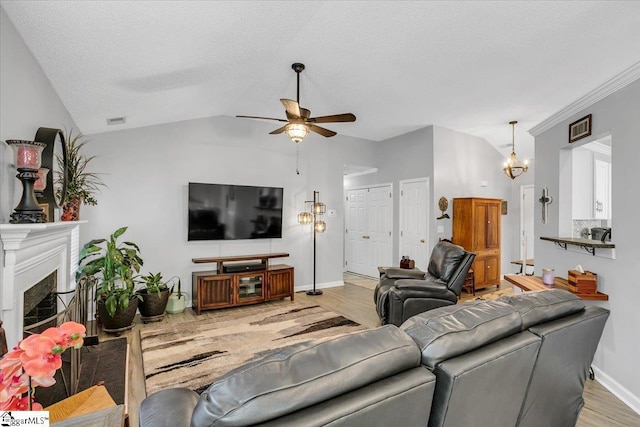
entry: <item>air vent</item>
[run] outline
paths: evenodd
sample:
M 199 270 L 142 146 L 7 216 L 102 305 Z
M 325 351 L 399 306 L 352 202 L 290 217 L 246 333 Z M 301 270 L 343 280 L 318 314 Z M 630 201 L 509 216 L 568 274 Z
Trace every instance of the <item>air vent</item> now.
M 125 124 L 126 122 L 126 117 L 117 117 L 113 118 L 108 118 L 107 121 L 107 125 L 118 125 Z

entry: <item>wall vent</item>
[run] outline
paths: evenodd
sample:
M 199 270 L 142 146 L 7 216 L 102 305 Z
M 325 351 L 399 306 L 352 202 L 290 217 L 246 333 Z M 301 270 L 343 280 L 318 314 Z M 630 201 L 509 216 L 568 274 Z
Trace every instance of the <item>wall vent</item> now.
M 107 125 L 116 125 L 125 124 L 126 122 L 126 117 L 122 116 L 124 117 L 120 117 L 108 118 L 107 121 Z

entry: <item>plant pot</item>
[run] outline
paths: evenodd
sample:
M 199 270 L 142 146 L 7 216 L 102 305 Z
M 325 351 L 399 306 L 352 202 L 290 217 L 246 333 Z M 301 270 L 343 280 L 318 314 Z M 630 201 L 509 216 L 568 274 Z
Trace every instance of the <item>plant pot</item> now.
M 169 295 L 166 310 L 167 313 L 171 314 L 182 313 L 186 307 L 186 303 L 188 296 L 187 292 L 182 292 L 181 298 L 178 298 L 175 293 Z
M 142 301 L 137 305 L 140 312 L 142 321 L 145 323 L 157 321 L 161 321 L 164 317 L 170 293 L 170 289 L 166 289 L 158 293 L 154 292 L 149 293 L 145 290 L 138 291 L 138 294 L 142 296 Z
M 64 203 L 63 208 L 63 212 L 61 216 L 62 221 L 79 221 L 79 213 L 81 202 L 81 198 L 74 198 Z
M 121 332 L 131 329 L 133 326 L 133 320 L 137 311 L 139 301 L 137 297 L 133 297 L 129 302 L 129 304 L 125 310 L 123 310 L 118 306 L 115 314 L 112 318 L 108 313 L 105 304 L 103 300 L 98 300 L 96 304 L 97 308 L 98 317 L 104 331 L 110 333 L 114 333 L 119 336 Z

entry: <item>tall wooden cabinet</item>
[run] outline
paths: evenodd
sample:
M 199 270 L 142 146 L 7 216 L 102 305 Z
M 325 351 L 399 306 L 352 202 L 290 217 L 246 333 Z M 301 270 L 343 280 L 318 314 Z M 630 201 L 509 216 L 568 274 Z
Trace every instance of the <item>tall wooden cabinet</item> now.
M 453 220 L 452 241 L 469 251 L 475 253 L 476 257 L 472 267 L 474 271 L 475 288 L 480 289 L 491 286 L 500 286 L 501 250 L 500 246 L 501 236 L 501 200 L 484 198 L 453 198 Z

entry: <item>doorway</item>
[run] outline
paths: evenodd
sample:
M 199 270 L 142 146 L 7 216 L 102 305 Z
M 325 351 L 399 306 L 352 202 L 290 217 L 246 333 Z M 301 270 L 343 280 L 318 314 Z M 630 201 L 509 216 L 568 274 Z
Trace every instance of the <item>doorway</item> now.
M 392 230 L 393 226 L 392 209 L 393 196 L 391 184 L 382 184 L 378 186 L 351 189 L 347 190 L 346 204 L 345 255 L 345 267 L 347 271 L 354 273 L 372 277 L 379 277 L 377 266 L 392 266 Z
M 419 179 L 405 180 L 400 181 L 400 202 L 399 211 L 400 217 L 399 256 L 406 256 L 415 261 L 415 266 L 423 271 L 427 271 L 428 256 L 428 247 L 429 235 L 428 230 L 429 194 L 429 182 L 428 178 L 417 178 Z
M 535 204 L 534 185 L 523 185 L 520 190 L 521 194 L 520 219 L 520 260 L 534 259 L 534 212 Z M 525 266 L 522 272 L 530 275 L 534 274 L 534 266 Z

